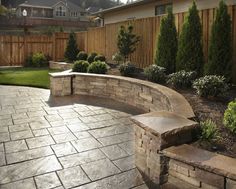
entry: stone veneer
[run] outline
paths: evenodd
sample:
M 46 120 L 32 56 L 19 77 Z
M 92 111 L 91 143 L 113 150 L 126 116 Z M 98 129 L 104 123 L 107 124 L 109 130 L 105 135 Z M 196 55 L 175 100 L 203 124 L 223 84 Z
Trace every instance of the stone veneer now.
M 169 162 L 168 179 L 172 180 L 173 176 L 176 180 L 176 178 L 183 183 L 189 184 L 187 188 L 192 189 L 198 188 L 213 189 L 236 189 L 236 159 L 228 157 L 193 147 L 185 144 L 180 146 L 175 147 L 171 147 L 163 151 L 163 155 L 171 160 Z
M 66 70 L 68 70 L 72 69 L 73 64 L 68 63 L 64 62 L 59 62 L 49 61 L 49 65 L 50 69 Z
M 50 81 L 51 83 L 50 87 L 52 96 L 63 96 L 75 94 L 78 95 L 86 95 L 102 97 L 110 98 L 119 101 L 123 102 L 136 107 L 143 110 L 147 112 L 160 111 L 164 110 L 167 111 L 174 112 L 187 118 L 195 117 L 192 108 L 184 97 L 175 91 L 161 85 L 141 80 L 125 77 L 116 76 L 110 75 L 106 75 L 88 74 L 76 73 L 70 72 L 72 73 L 54 73 L 50 74 Z

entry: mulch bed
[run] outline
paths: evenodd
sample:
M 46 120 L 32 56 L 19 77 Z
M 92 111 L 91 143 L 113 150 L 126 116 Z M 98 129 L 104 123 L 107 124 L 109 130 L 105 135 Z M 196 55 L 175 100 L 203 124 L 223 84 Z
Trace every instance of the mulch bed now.
M 224 127 L 223 122 L 223 116 L 229 102 L 235 99 L 236 99 L 236 87 L 232 87 L 232 88 L 224 98 L 216 98 L 208 99 L 202 98 L 196 95 L 195 91 L 193 89 L 179 90 L 175 90 L 184 96 L 188 101 L 192 107 L 196 116 L 196 121 L 201 122 L 199 121 L 204 121 L 208 119 L 212 119 L 217 125 L 219 129 L 221 137 L 221 139 L 217 141 L 218 142 L 214 144 L 210 144 L 206 142 L 203 142 L 199 140 L 193 143 L 194 146 L 205 149 L 210 151 L 214 151 L 218 153 L 236 158 L 236 136 L 231 133 L 230 133 L 228 129 Z M 114 67 L 108 71 L 108 74 L 115 75 L 120 75 L 118 68 Z M 138 74 L 133 77 L 140 79 L 144 79 L 145 81 L 145 77 L 142 74 Z

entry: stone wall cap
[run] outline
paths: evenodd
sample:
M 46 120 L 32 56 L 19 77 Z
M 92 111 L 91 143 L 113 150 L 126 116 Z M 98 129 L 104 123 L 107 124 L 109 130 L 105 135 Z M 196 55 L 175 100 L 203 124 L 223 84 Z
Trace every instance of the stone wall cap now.
M 138 125 L 146 130 L 150 131 L 152 134 L 160 136 L 166 136 L 175 133 L 175 134 L 181 131 L 194 128 L 198 126 L 198 123 L 190 120 L 182 116 L 176 114 L 172 112 L 163 111 L 160 111 L 156 112 L 152 112 L 144 114 L 131 117 L 132 120 Z
M 187 164 L 193 165 L 201 169 L 220 175 L 224 176 L 231 179 L 236 180 L 236 159 L 222 155 L 211 152 L 201 149 L 186 144 L 182 145 L 168 148 L 164 150 L 163 151 L 164 155 L 173 159 L 178 160 Z
M 49 63 L 57 64 L 64 65 L 72 65 L 72 63 L 61 62 L 49 61 Z

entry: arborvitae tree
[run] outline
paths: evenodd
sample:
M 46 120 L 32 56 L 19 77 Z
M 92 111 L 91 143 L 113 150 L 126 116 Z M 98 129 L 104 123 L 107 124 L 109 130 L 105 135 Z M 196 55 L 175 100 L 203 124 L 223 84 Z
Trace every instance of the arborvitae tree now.
M 227 6 L 224 2 L 223 0 L 219 3 L 219 7 L 217 10 L 216 17 L 214 22 L 212 26 L 212 30 L 209 48 L 208 64 L 206 64 L 205 69 L 205 74 L 216 75 L 220 75 L 224 76 L 228 79 L 230 79 L 232 75 L 232 70 L 231 72 L 232 66 L 232 39 L 231 20 L 230 16 L 227 12 Z
M 138 41 L 139 43 L 140 37 L 133 34 L 133 26 L 129 25 L 127 28 L 127 29 L 123 26 L 121 26 L 119 32 L 117 40 L 117 46 L 119 50 L 120 56 L 121 54 L 124 58 L 124 61 L 126 61 L 133 52 L 135 52 Z
M 73 33 L 70 33 L 69 38 L 66 49 L 64 56 L 67 61 L 72 62 L 76 60 L 77 55 L 79 51 L 77 45 L 75 33 L 71 32 Z
M 167 17 L 166 17 L 161 20 L 160 33 L 158 37 L 156 53 L 155 62 L 158 66 L 164 67 L 166 69 L 166 73 L 169 74 L 175 72 L 176 58 L 177 51 L 178 47 L 177 33 L 175 24 L 174 20 L 174 16 L 172 12 L 172 9 L 168 9 L 168 13 Z
M 202 44 L 202 28 L 201 24 L 200 19 L 195 1 L 194 1 L 192 6 L 189 10 L 188 16 L 187 17 L 184 23 L 181 34 L 179 39 L 177 56 L 176 63 L 176 67 L 178 71 L 182 70 L 189 71 L 196 71 L 198 75 L 202 75 L 203 71 L 204 61 L 203 49 Z

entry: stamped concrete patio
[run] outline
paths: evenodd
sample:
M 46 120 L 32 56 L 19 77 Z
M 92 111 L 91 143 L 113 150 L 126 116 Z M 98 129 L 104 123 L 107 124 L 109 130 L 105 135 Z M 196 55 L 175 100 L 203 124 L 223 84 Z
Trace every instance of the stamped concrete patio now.
M 126 189 L 130 188 L 141 189 L 148 189 L 143 183 L 142 178 L 135 167 L 134 160 L 134 135 L 132 123 L 129 119 L 130 115 L 141 113 L 134 108 L 110 100 L 88 97 L 71 97 L 55 98 L 51 99 L 49 90 L 25 87 L 7 86 L 0 86 L 0 189 L 61 189 L 65 188 L 88 189 Z

